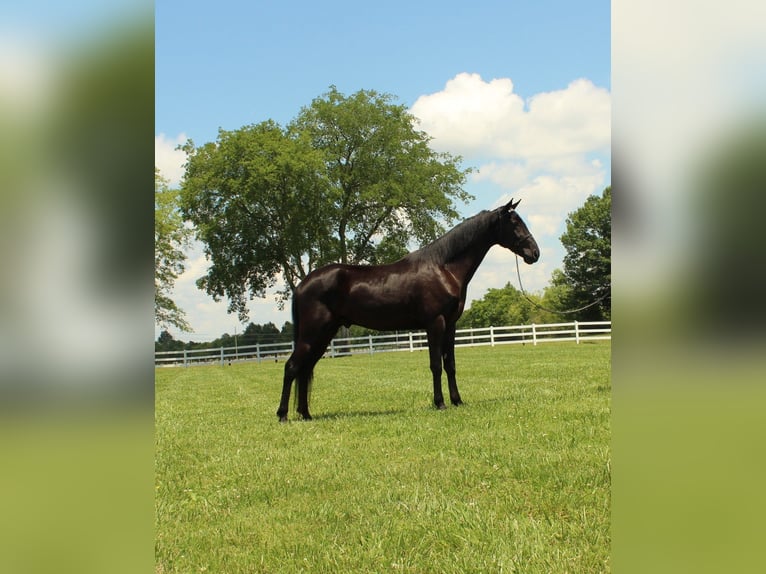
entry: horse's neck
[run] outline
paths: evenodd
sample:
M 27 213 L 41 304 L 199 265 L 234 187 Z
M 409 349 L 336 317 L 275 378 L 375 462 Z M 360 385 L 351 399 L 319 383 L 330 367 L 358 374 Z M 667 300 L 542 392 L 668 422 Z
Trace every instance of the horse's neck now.
M 445 266 L 460 282 L 464 288 L 470 281 L 490 248 L 494 243 L 490 238 L 490 234 L 487 234 L 486 240 L 474 242 L 463 251 L 453 256 L 446 262 Z

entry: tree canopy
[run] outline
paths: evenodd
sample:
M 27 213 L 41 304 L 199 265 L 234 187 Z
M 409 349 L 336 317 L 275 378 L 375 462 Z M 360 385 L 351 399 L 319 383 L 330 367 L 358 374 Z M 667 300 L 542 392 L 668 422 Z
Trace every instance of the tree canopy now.
M 226 332 L 210 342 L 200 342 L 176 340 L 167 330 L 162 330 L 155 343 L 155 351 L 173 351 L 203 349 L 238 346 L 243 347 L 258 344 L 268 344 L 291 341 L 293 337 L 293 324 L 287 320 L 280 330 L 271 322 L 261 325 L 250 322 L 242 333 L 232 335 Z
M 229 312 L 237 312 L 243 322 L 247 317 L 247 297 L 264 296 L 266 289 L 273 286 L 280 274 L 290 290 L 318 263 L 330 260 L 328 230 L 329 188 L 322 174 L 324 167 L 321 154 L 314 150 L 306 137 L 293 135 L 272 120 L 231 131 L 220 130 L 217 142 L 195 147 L 191 140 L 184 147 L 188 157 L 182 189 L 182 207 L 185 217 L 194 223 L 197 234 L 211 263 L 207 275 L 198 280 L 197 285 L 217 300 L 229 297 Z
M 169 189 L 167 180 L 161 177 L 155 167 L 155 228 L 154 232 L 155 252 L 155 322 L 162 327 L 174 326 L 189 333 L 192 329 L 186 320 L 184 311 L 176 305 L 169 295 L 176 279 L 184 270 L 185 255 L 183 249 L 188 243 L 190 236 L 190 230 L 186 229 L 178 209 L 178 191 Z
M 583 206 L 570 214 L 567 219 L 565 232 L 560 239 L 566 251 L 563 262 L 563 270 L 554 273 L 551 282 L 552 286 L 567 286 L 566 290 L 559 293 L 559 304 L 570 309 L 583 307 L 603 298 L 599 303 L 588 308 L 577 314 L 576 318 L 584 320 L 597 320 L 610 317 L 611 301 L 611 186 L 605 188 L 600 197 L 595 195 L 588 197 Z
M 471 303 L 470 308 L 465 311 L 458 323 L 459 328 L 519 325 L 535 323 L 541 324 L 554 321 L 555 316 L 535 305 L 545 305 L 537 294 L 529 294 L 529 300 L 509 282 L 502 288 L 490 288 L 481 299 L 475 300 Z
M 392 103 L 393 96 L 362 90 L 347 98 L 332 87 L 330 91 L 302 110 L 292 125 L 293 130 L 310 136 L 314 148 L 323 152 L 326 165 L 326 177 L 332 192 L 331 219 L 336 248 L 332 258 L 342 263 L 381 263 L 399 258 L 407 252 L 410 238 L 421 244 L 429 242 L 445 231 L 440 221 L 452 222 L 458 215 L 453 206 L 453 199 L 465 201 L 471 197 L 461 189 L 468 171 L 461 171 L 458 166 L 460 158 L 430 150 L 428 136 L 414 128 L 414 119 L 404 106 Z
M 457 216 L 454 201 L 467 201 L 471 196 L 462 190 L 468 170 L 459 169 L 460 158 L 430 150 L 428 136 L 414 128 L 414 118 L 389 95 L 363 90 L 347 97 L 334 89 L 316 99 L 285 128 L 270 120 L 231 131 L 219 130 L 217 141 L 197 147 L 190 139 L 184 147 L 188 157 L 182 189 L 183 216 L 193 223 L 212 266 L 197 284 L 215 299 L 229 298 L 229 312 L 237 312 L 241 321 L 248 320 L 247 299 L 264 296 L 266 290 L 283 281 L 280 300 L 284 302 L 298 283 L 313 269 L 328 263 L 380 263 L 396 259 L 408 251 L 412 240 L 421 245 L 436 238 Z

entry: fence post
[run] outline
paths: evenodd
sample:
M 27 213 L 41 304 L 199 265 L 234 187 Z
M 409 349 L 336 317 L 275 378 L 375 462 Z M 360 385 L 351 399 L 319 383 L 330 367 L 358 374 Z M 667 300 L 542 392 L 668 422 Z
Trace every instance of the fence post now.
M 331 358 L 335 358 L 335 339 L 331 340 L 330 349 L 330 354 Z
M 414 352 L 413 338 L 413 334 L 411 330 L 408 334 L 409 336 L 409 350 L 410 352 Z
M 183 349 L 183 363 L 184 367 L 188 367 L 187 356 L 187 350 L 185 349 Z
M 221 366 L 224 366 L 225 363 L 224 358 L 224 347 L 222 346 L 220 350 L 221 364 Z
M 490 342 L 492 347 L 496 346 L 495 345 L 494 336 L 494 327 L 492 326 L 490 326 Z
M 579 344 L 580 342 L 579 333 L 578 322 L 576 321 L 574 321 L 574 325 L 575 333 L 576 344 Z
M 370 355 L 374 355 L 373 340 L 372 334 L 368 334 L 369 346 Z
M 536 331 L 536 326 L 533 322 L 532 324 L 532 330 L 533 346 L 536 346 L 537 344 Z
M 259 365 L 261 361 L 260 350 L 260 345 L 257 341 L 256 346 L 256 354 L 257 362 Z

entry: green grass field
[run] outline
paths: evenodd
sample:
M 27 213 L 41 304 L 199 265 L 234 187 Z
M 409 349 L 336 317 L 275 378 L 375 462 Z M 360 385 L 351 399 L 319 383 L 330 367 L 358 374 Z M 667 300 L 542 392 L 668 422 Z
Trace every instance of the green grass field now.
M 156 370 L 156 573 L 324 572 L 519 573 L 594 573 L 610 571 L 610 343 L 556 343 L 457 349 L 458 382 L 465 406 L 434 410 L 427 352 L 404 352 L 321 360 L 316 367 L 311 406 L 314 421 L 300 422 L 292 410 L 290 424 L 278 424 L 275 412 L 279 401 L 283 363 L 241 364 Z

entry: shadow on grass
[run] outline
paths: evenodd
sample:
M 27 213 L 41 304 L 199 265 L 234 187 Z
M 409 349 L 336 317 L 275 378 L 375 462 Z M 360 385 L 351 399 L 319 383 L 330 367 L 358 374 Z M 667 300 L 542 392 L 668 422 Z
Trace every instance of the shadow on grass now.
M 408 413 L 414 416 L 422 416 L 432 413 L 438 413 L 450 410 L 461 410 L 470 409 L 471 405 L 486 403 L 505 402 L 513 401 L 513 397 L 503 397 L 495 399 L 482 399 L 461 404 L 459 406 L 448 404 L 446 408 L 442 410 L 436 408 L 432 405 L 420 407 L 406 408 L 395 408 L 379 410 L 347 411 L 312 414 L 312 420 L 337 420 L 370 417 L 384 417 L 407 414 Z
M 374 417 L 382 417 L 401 414 L 407 411 L 404 409 L 389 409 L 385 410 L 374 410 L 356 411 L 334 412 L 315 414 L 312 413 L 312 420 L 316 421 L 333 420 L 337 420 L 353 418 Z

